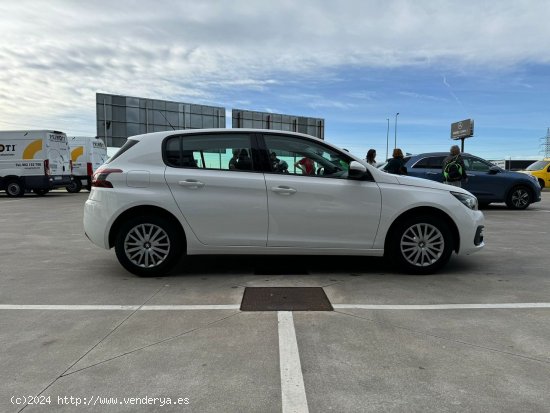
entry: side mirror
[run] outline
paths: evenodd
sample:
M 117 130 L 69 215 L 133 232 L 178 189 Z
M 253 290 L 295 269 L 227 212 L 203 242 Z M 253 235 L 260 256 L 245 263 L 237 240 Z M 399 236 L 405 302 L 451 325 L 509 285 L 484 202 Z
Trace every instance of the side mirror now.
M 500 172 L 500 168 L 496 166 L 491 166 L 489 169 L 489 174 L 496 174 Z
M 362 164 L 356 161 L 352 161 L 349 166 L 348 177 L 349 178 L 353 179 L 357 179 L 363 177 L 367 170 L 367 168 Z

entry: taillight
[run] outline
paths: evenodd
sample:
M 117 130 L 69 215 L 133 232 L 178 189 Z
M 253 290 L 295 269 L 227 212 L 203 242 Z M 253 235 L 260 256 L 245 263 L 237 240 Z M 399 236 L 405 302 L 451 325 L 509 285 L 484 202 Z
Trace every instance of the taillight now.
M 50 175 L 49 160 L 47 159 L 45 160 L 44 161 L 44 171 L 45 175 Z
M 111 182 L 107 180 L 108 175 L 115 173 L 120 173 L 124 172 L 120 169 L 100 168 L 93 174 L 91 186 L 93 187 L 110 188 L 114 188 Z
M 93 174 L 93 168 L 92 163 L 89 163 L 88 161 L 87 166 L 87 174 L 88 176 L 92 176 Z

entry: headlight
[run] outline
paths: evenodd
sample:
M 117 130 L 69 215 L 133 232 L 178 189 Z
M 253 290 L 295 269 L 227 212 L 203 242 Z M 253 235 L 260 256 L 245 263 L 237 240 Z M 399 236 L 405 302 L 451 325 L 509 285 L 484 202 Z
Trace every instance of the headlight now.
M 468 208 L 473 210 L 477 210 L 478 208 L 478 202 L 476 197 L 474 196 L 462 193 L 455 192 L 451 192 L 451 194 Z

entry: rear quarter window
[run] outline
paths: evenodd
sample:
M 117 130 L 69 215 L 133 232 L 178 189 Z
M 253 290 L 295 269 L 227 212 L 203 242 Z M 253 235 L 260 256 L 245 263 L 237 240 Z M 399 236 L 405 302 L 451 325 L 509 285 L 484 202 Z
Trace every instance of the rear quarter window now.
M 107 164 L 113 161 L 125 152 L 138 143 L 138 141 L 136 140 L 130 140 L 130 139 L 126 141 L 126 142 L 112 157 L 105 162 Z

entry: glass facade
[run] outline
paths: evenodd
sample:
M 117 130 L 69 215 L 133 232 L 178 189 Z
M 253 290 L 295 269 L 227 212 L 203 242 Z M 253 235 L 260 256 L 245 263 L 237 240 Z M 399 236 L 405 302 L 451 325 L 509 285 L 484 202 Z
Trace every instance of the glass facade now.
M 146 133 L 170 130 L 217 128 L 226 128 L 225 107 L 219 107 L 133 97 L 96 93 L 96 112 L 97 136 L 103 139 L 107 146 L 114 147 L 121 147 L 129 136 Z
M 298 132 L 324 139 L 324 133 L 325 121 L 321 118 L 313 118 L 300 116 L 279 114 L 273 113 L 252 111 L 239 109 L 232 109 L 232 128 L 249 128 L 270 129 L 286 131 Z

